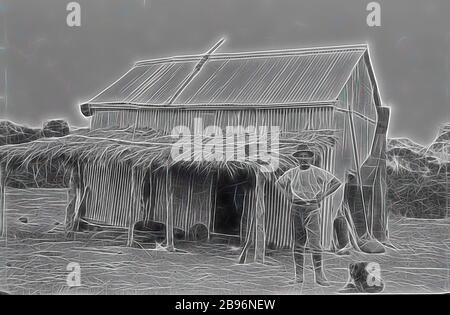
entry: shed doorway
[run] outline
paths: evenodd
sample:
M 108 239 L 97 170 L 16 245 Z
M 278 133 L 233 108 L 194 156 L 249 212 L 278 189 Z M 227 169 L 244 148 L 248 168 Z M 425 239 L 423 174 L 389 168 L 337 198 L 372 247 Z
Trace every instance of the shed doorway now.
M 216 204 L 214 213 L 213 228 L 213 233 L 218 234 L 236 237 L 240 237 L 241 223 L 242 217 L 244 210 L 244 203 L 249 184 L 248 177 L 242 174 L 232 177 L 222 172 L 218 177 L 216 193 Z

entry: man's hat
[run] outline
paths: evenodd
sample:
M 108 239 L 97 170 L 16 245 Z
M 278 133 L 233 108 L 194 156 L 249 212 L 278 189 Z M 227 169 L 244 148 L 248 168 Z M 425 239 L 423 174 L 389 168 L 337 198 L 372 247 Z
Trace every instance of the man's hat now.
M 299 157 L 301 153 L 308 153 L 308 156 L 312 158 L 314 156 L 314 152 L 306 145 L 302 144 L 303 145 L 298 145 L 295 152 L 293 153 L 293 157 L 297 158 L 298 157 Z

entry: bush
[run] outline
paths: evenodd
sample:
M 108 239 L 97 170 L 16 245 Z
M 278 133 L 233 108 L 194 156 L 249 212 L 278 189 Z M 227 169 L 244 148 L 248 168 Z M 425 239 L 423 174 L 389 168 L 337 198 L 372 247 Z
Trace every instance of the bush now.
M 387 157 L 388 161 L 387 166 L 387 205 L 389 210 L 393 213 L 409 217 L 435 219 L 447 217 L 448 207 L 448 189 L 449 163 L 440 159 L 422 152 L 418 152 L 413 149 L 394 147 L 387 151 Z
M 67 122 L 63 120 L 51 120 L 44 123 L 42 131 L 44 137 L 61 137 L 66 136 L 68 135 L 70 131 L 69 126 Z
M 0 121 L 0 145 L 14 144 L 18 144 L 25 143 L 36 140 L 40 138 L 40 129 L 34 129 L 30 128 L 20 125 L 16 124 L 10 121 L 2 120 L 4 121 Z

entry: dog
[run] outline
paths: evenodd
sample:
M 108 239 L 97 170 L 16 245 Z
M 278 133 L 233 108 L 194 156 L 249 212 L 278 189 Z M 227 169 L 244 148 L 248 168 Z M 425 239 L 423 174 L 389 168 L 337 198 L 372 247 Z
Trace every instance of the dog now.
M 345 293 L 379 293 L 383 291 L 385 286 L 383 281 L 381 277 L 381 270 L 379 264 L 374 262 L 358 262 L 350 264 L 348 269 L 349 277 L 345 286 L 340 292 Z

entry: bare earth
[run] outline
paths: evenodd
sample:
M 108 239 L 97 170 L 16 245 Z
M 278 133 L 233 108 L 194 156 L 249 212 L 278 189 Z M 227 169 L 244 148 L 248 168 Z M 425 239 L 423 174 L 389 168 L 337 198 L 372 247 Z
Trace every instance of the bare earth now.
M 239 247 L 223 243 L 193 243 L 179 240 L 175 245 L 181 251 L 171 254 L 161 249 L 155 249 L 155 241 L 141 243 L 142 248 L 125 248 L 126 231 L 91 232 L 77 233 L 73 241 L 66 239 L 63 229 L 64 212 L 66 201 L 66 190 L 21 190 L 9 189 L 7 199 L 8 238 L 0 240 L 0 290 L 18 294 L 236 294 L 335 294 L 343 287 L 347 279 L 347 266 L 354 261 L 374 261 L 380 264 L 386 287 L 383 293 L 438 293 L 450 291 L 449 278 L 449 253 L 450 219 L 440 220 L 420 220 L 391 217 L 390 222 L 391 240 L 396 249 L 389 249 L 384 255 L 368 255 L 354 252 L 349 256 L 342 257 L 329 253 L 325 254 L 326 273 L 332 285 L 325 289 L 314 284 L 311 267 L 305 271 L 305 285 L 299 286 L 290 284 L 293 274 L 293 263 L 291 253 L 287 250 L 268 253 L 266 264 L 237 264 Z M 71 261 L 81 264 L 81 287 L 68 287 L 66 281 L 69 272 L 65 269 Z M 308 258 L 305 263 L 310 266 L 312 262 Z

